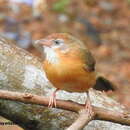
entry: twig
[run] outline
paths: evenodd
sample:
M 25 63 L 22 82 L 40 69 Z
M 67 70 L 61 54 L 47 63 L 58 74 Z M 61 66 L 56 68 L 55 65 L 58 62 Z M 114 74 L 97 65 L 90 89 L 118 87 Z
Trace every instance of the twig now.
M 94 119 L 96 119 L 110 121 L 122 124 L 129 125 L 130 125 L 130 114 L 129 114 L 130 112 L 125 109 L 122 109 L 122 111 L 112 110 L 107 109 L 107 107 L 105 109 L 104 106 L 99 107 L 93 106 L 92 105 L 93 109 L 93 110 L 95 114 Z M 0 98 L 3 99 L 11 100 L 15 101 L 19 101 L 25 103 L 37 104 L 40 105 L 47 106 L 49 102 L 49 98 L 48 98 L 44 96 L 40 96 L 32 94 L 24 93 L 14 92 L 10 91 L 0 90 Z M 59 108 L 75 112 L 79 112 L 80 110 L 84 109 L 84 105 L 76 103 L 71 101 L 57 100 L 57 108 Z M 110 105 L 114 105 L 112 104 L 111 103 L 108 107 L 114 107 Z M 120 107 L 120 105 L 117 105 L 117 107 Z M 99 94 L 101 95 L 100 92 Z M 108 102 L 110 103 L 110 101 Z
M 94 120 L 95 114 L 94 112 L 91 113 L 86 110 L 87 109 L 81 109 L 83 110 L 79 111 L 79 116 L 77 120 L 68 128 L 65 130 L 80 130 L 84 128 L 86 124 L 88 124 L 93 118 Z

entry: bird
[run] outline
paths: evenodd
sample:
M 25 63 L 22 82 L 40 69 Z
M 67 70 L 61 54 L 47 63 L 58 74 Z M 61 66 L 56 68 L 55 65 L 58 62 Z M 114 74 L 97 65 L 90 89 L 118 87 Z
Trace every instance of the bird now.
M 47 77 L 56 89 L 52 94 L 48 105 L 50 107 L 55 106 L 56 108 L 56 92 L 60 90 L 63 90 L 69 92 L 80 92 L 78 93 L 86 92 L 88 97 L 86 101 L 86 103 L 85 108 L 89 110 L 91 113 L 92 109 L 92 108 L 88 91 L 90 88 L 94 88 L 102 90 L 102 88 L 107 91 L 110 90 L 114 90 L 114 86 L 107 80 L 101 76 L 97 76 L 97 73 L 95 69 L 95 60 L 92 54 L 83 42 L 71 35 L 67 33 L 53 33 L 42 39 L 34 41 L 34 46 L 41 52 L 44 57 L 43 63 L 42 65 Z

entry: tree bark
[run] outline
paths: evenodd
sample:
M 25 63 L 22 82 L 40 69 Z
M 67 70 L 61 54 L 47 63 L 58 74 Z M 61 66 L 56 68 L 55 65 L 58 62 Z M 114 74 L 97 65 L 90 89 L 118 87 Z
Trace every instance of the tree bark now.
M 126 110 L 125 107 L 100 92 L 96 91 L 91 89 L 89 92 L 91 97 L 93 98 L 97 97 L 101 99 L 97 101 L 103 102 L 102 103 L 102 106 L 100 107 L 93 106 L 93 113 L 91 116 L 90 113 L 86 114 L 87 112 L 88 111 L 84 110 L 84 105 L 73 102 L 61 100 L 57 100 L 57 108 L 58 108 L 75 112 L 80 112 L 80 116 L 77 122 L 82 119 L 82 123 L 85 122 L 85 117 L 86 119 L 86 123 L 93 119 L 105 120 L 114 122 L 126 125 L 130 125 L 130 111 Z M 18 101 L 20 102 L 40 105 L 47 106 L 49 102 L 49 98 L 48 98 L 44 96 L 40 96 L 32 94 L 26 93 L 12 92 L 10 91 L 0 90 L 0 97 L 1 99 L 5 99 L 14 101 Z
M 6 40 L 4 38 L 0 38 L 0 89 L 3 90 L 7 90 L 17 92 L 28 92 L 34 94 L 40 95 L 44 95 L 48 94 L 49 91 L 53 91 L 47 86 L 50 86 L 45 76 L 44 71 L 42 68 L 42 60 L 36 57 L 24 50 L 15 46 L 15 45 L 10 43 Z M 10 120 L 27 130 L 34 129 L 42 130 L 51 129 L 49 130 L 57 129 L 61 128 L 62 129 L 65 127 L 62 122 L 66 123 L 66 126 L 69 126 L 73 121 L 68 122 L 69 117 L 68 114 L 64 114 L 69 112 L 61 110 L 57 110 L 49 109 L 47 107 L 36 105 L 26 104 L 18 102 L 12 101 L 8 101 L 0 99 L 0 115 Z M 57 113 L 62 114 L 63 120 L 61 119 L 60 121 L 59 116 Z M 74 119 L 74 115 L 72 119 Z
M 14 92 L 20 92 L 22 93 L 27 92 L 33 94 L 40 95 L 38 96 L 45 95 L 43 96 L 49 95 L 49 94 L 52 90 L 52 89 L 48 87 L 51 86 L 46 77 L 42 68 L 42 60 L 23 50 L 8 42 L 4 39 L 0 37 L 0 86 L 1 90 L 6 90 Z M 47 129 L 51 130 L 59 129 L 61 130 L 66 128 L 71 125 L 73 121 L 77 118 L 77 114 L 76 114 L 72 112 L 59 109 L 49 109 L 46 107 L 33 104 L 26 104 L 16 101 L 12 101 L 0 99 L 0 115 L 12 121 L 20 126 L 26 130 L 37 130 L 35 129 L 42 130 L 47 130 Z M 91 101 L 95 109 L 99 107 L 102 108 L 101 110 L 97 109 L 99 114 L 96 115 L 96 119 L 108 120 L 108 119 L 107 115 L 105 118 L 105 115 L 109 110 L 110 112 L 108 113 L 110 121 L 117 122 L 111 115 L 114 113 L 118 118 L 118 113 L 123 113 L 124 109 L 121 105 L 116 102 L 112 100 L 107 98 L 107 96 L 101 96 L 102 94 L 98 92 L 94 93 L 90 90 L 90 95 Z M 67 99 L 67 97 L 70 99 L 75 99 L 78 101 L 79 97 L 82 98 L 80 101 L 84 101 L 84 95 L 82 94 L 71 93 L 69 94 L 63 91 L 58 93 L 58 96 L 62 99 Z M 70 108 L 72 108 L 70 110 L 75 108 L 75 112 L 81 109 L 77 106 L 80 106 L 73 103 Z M 117 123 L 123 122 L 124 118 L 125 117 L 123 117 L 121 121 Z M 27 96 L 29 99 L 30 97 L 26 95 L 25 94 L 25 98 Z M 108 128 L 110 128 L 111 124 L 109 124 Z M 104 103 L 105 100 L 108 103 Z M 109 104 L 113 104 L 112 106 Z M 104 114 L 100 114 L 103 112 Z M 105 126 L 106 128 L 107 130 L 107 126 Z M 77 95 L 78 97 L 74 96 Z M 76 105 L 77 107 L 74 106 Z

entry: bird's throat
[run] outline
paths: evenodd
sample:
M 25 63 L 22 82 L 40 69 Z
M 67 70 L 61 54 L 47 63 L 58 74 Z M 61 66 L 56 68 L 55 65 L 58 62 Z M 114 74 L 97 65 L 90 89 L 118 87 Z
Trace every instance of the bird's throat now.
M 44 51 L 46 59 L 48 62 L 48 63 L 53 64 L 58 64 L 59 63 L 59 59 L 57 54 L 54 49 L 53 49 L 49 47 L 44 47 Z

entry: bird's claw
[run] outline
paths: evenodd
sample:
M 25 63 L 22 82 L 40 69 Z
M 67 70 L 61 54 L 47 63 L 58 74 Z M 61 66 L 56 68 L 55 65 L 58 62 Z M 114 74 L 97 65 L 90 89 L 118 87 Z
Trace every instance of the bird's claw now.
M 55 108 L 56 106 L 56 99 L 54 94 L 50 97 L 48 107 L 51 108 L 54 106 Z
M 56 106 L 56 93 L 59 89 L 58 87 L 52 94 L 49 100 L 49 102 L 48 107 L 51 108 L 54 106 L 55 108 Z
M 88 111 L 89 115 L 93 115 L 93 112 L 90 100 L 87 100 L 85 105 L 85 109 Z

